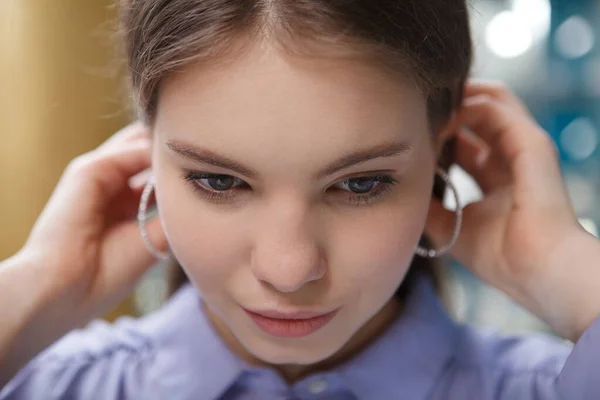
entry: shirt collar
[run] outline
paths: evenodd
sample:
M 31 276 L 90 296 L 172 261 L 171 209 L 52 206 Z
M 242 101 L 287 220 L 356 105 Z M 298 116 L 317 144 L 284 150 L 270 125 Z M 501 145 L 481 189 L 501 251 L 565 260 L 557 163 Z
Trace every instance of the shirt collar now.
M 427 278 L 421 278 L 405 303 L 401 316 L 376 341 L 338 370 L 352 392 L 360 399 L 381 400 L 401 397 L 403 393 L 410 394 L 411 400 L 423 400 L 427 398 L 443 369 L 452 357 L 459 331 L 457 324 L 449 317 L 431 283 Z
M 413 289 L 403 309 L 401 316 L 372 344 L 336 371 L 350 390 L 360 399 L 386 400 L 410 393 L 411 400 L 425 400 L 445 365 L 451 359 L 458 334 L 458 328 L 445 311 L 429 280 L 421 278 Z M 187 398 L 194 398 L 199 392 L 207 399 L 218 399 L 248 371 L 252 368 L 232 353 L 215 332 L 202 309 L 200 295 L 191 284 L 185 284 L 160 311 L 147 317 L 145 326 L 153 332 L 159 343 L 161 363 L 164 373 L 160 378 L 169 382 L 178 393 L 185 391 Z
M 158 349 L 157 356 L 163 374 L 157 378 L 168 385 L 179 398 L 196 398 L 200 392 L 203 399 L 219 399 L 240 378 L 247 367 L 245 363 L 232 353 L 214 330 L 201 306 L 201 297 L 195 288 L 188 283 L 178 290 L 159 311 L 147 317 L 146 328 L 152 331 L 151 336 L 155 338 Z

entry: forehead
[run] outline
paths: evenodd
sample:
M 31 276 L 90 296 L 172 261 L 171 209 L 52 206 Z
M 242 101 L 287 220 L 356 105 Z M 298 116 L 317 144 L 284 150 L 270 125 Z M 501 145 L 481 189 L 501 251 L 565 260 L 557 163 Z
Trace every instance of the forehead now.
M 401 75 L 395 76 L 364 62 L 336 57 L 300 57 L 287 55 L 271 46 L 256 46 L 228 62 L 196 64 L 169 78 L 163 83 L 159 100 L 156 125 L 170 135 L 183 135 L 201 137 L 204 143 L 220 144 L 226 137 L 236 141 L 279 141 L 302 142 L 302 139 L 323 140 L 340 145 L 370 143 L 380 135 L 385 136 L 384 140 L 399 135 L 406 139 L 408 135 L 427 130 L 425 97 L 408 79 L 404 80 Z

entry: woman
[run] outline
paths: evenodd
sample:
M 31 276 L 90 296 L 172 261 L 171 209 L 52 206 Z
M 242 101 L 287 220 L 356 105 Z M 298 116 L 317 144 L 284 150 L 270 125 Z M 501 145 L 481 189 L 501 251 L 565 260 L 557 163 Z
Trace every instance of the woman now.
M 403 399 L 598 399 L 600 392 L 596 371 L 600 365 L 600 297 L 598 289 L 600 244 L 579 227 L 563 185 L 552 142 L 512 94 L 498 85 L 465 82 L 472 54 L 465 1 L 362 0 L 358 1 L 278 0 L 130 0 L 123 4 L 123 30 L 134 93 L 143 123 L 131 126 L 70 165 L 22 250 L 0 266 L 1 303 L 12 305 L 2 313 L 0 344 L 2 399 L 42 398 L 113 399 Z M 540 337 L 504 338 L 451 322 L 438 299 L 434 265 L 429 260 L 448 251 L 478 275 L 545 320 L 559 334 L 577 343 L 574 348 Z M 139 320 L 123 319 L 113 326 L 99 322 L 64 336 L 121 300 L 153 262 L 153 256 L 176 259 L 189 279 L 160 311 Z M 432 194 L 434 179 L 453 188 L 444 171 L 455 154 L 455 161 L 475 178 L 485 193 L 483 200 L 455 213 L 445 210 Z M 153 176 L 143 187 L 129 184 L 130 179 L 151 166 Z M 151 191 L 155 189 L 159 218 L 146 220 Z M 134 218 L 139 207 L 139 230 Z

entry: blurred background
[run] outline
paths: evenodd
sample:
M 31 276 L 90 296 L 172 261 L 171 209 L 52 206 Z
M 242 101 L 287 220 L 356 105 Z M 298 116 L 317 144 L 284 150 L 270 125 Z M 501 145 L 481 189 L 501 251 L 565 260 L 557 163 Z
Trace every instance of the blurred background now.
M 95 147 L 131 120 L 123 69 L 116 48 L 116 11 L 112 0 L 0 0 L 0 208 L 2 215 L 0 230 L 0 260 L 9 257 L 21 247 L 67 163 L 74 157 Z M 473 76 L 502 80 L 523 98 L 539 122 L 551 135 L 560 150 L 561 164 L 573 203 L 581 222 L 591 232 L 597 236 L 600 219 L 600 69 L 600 53 L 597 41 L 600 37 L 600 0 L 471 0 L 472 22 L 476 53 Z M 548 327 L 499 292 L 482 284 L 459 265 L 452 264 L 448 270 L 452 309 L 457 319 L 494 327 L 507 332 L 548 331 Z M 131 297 L 105 317 L 110 320 L 124 314 L 139 315 L 159 307 L 166 293 L 164 266 L 157 265 L 145 278 Z M 481 195 L 472 181 L 459 170 L 451 173 L 465 201 L 474 201 Z

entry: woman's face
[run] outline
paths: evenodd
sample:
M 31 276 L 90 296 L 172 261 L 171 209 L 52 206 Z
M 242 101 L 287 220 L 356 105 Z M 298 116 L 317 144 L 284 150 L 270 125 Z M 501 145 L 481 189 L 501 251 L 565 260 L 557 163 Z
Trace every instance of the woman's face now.
M 313 364 L 334 354 L 388 303 L 404 277 L 424 227 L 430 199 L 435 162 L 424 97 L 414 88 L 364 63 L 337 59 L 302 59 L 285 56 L 271 48 L 256 48 L 234 61 L 211 68 L 204 66 L 193 67 L 163 83 L 155 126 L 153 162 L 161 218 L 171 249 L 204 299 L 209 311 L 255 357 L 272 364 Z

